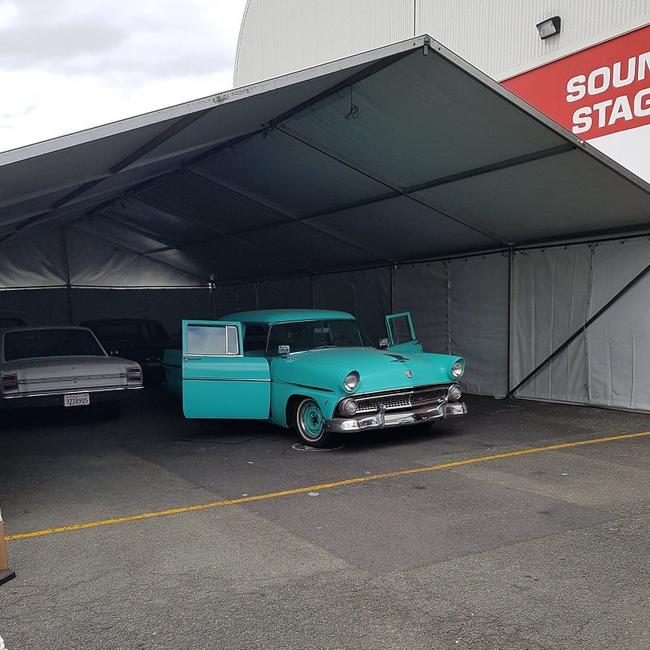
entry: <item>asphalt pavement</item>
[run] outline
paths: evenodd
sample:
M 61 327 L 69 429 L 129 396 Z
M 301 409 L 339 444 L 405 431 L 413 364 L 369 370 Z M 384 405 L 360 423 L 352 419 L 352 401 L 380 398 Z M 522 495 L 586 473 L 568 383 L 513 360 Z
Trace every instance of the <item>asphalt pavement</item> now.
M 18 577 L 0 588 L 0 632 L 9 650 L 62 648 L 395 649 L 650 649 L 650 437 L 626 438 L 622 435 L 650 431 L 650 416 L 573 406 L 472 398 L 468 418 L 448 421 L 431 429 L 390 430 L 344 440 L 339 449 L 304 451 L 290 432 L 260 423 L 184 421 L 177 403 L 153 388 L 126 406 L 122 420 L 110 423 L 84 411 L 3 415 L 0 431 L 0 504 L 6 523 L 10 562 Z M 596 444 L 572 446 L 577 442 L 599 439 Z M 38 531 L 38 537 L 14 539 Z

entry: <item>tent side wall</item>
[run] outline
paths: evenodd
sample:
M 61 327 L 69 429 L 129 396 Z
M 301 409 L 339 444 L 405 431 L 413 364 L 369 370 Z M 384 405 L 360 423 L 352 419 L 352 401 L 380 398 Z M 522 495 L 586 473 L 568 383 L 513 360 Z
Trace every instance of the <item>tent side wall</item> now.
M 580 332 L 573 342 L 516 392 L 516 397 L 650 411 L 650 277 L 643 278 L 584 332 L 584 324 L 650 264 L 650 241 L 647 237 L 515 251 L 510 269 L 508 252 L 435 261 L 214 287 L 164 266 L 152 277 L 157 263 L 135 255 L 127 259 L 121 250 L 112 251 L 120 256 L 112 274 L 104 272 L 98 285 L 83 284 L 89 279 L 82 261 L 108 255 L 103 242 L 84 239 L 79 256 L 72 245 L 66 262 L 61 238 L 54 235 L 33 246 L 26 242 L 11 248 L 12 265 L 4 249 L 0 315 L 18 315 L 31 324 L 78 323 L 91 318 L 144 317 L 160 320 L 172 334 L 178 333 L 182 318 L 214 318 L 231 311 L 268 308 L 331 308 L 354 312 L 373 343 L 385 335 L 383 316 L 391 312 L 411 310 L 418 334 L 426 350 L 462 355 L 467 359 L 466 391 L 502 398 L 575 332 Z M 17 288 L 8 269 L 33 281 L 32 288 Z M 130 278 L 134 287 L 125 289 L 125 278 Z M 20 268 L 19 259 L 35 264 Z M 143 278 L 156 287 L 144 289 Z M 69 288 L 66 275 L 67 263 L 71 271 Z

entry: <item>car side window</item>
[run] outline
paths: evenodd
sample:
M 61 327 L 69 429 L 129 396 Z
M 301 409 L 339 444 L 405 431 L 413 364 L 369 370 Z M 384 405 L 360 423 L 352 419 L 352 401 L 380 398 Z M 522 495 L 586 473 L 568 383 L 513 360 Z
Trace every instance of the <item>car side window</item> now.
M 393 340 L 395 344 L 398 344 L 413 341 L 413 336 L 411 330 L 409 318 L 408 316 L 400 316 L 390 319 L 390 326 Z
M 235 356 L 240 354 L 240 350 L 238 328 L 234 326 L 218 325 L 190 325 L 187 327 L 186 342 L 186 353 L 193 355 L 218 356 Z
M 244 343 L 243 347 L 245 352 L 265 352 L 268 333 L 267 327 L 263 325 L 245 325 Z

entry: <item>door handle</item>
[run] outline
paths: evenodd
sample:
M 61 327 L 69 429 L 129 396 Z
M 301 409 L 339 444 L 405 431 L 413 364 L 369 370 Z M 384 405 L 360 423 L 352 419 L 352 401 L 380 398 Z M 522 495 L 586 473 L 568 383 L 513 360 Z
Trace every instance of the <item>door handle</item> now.
M 188 362 L 194 360 L 202 360 L 203 357 L 193 356 L 189 357 L 183 357 L 183 361 L 186 362 Z

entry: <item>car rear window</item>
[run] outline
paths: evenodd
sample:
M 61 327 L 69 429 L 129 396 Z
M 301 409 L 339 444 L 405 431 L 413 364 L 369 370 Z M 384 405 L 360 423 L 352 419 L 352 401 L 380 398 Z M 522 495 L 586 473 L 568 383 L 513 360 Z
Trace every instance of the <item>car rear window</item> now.
M 4 335 L 4 361 L 12 361 L 24 359 L 71 356 L 105 356 L 105 353 L 91 332 L 86 330 L 64 329 L 49 329 L 45 330 L 26 330 L 18 332 L 9 332 Z

